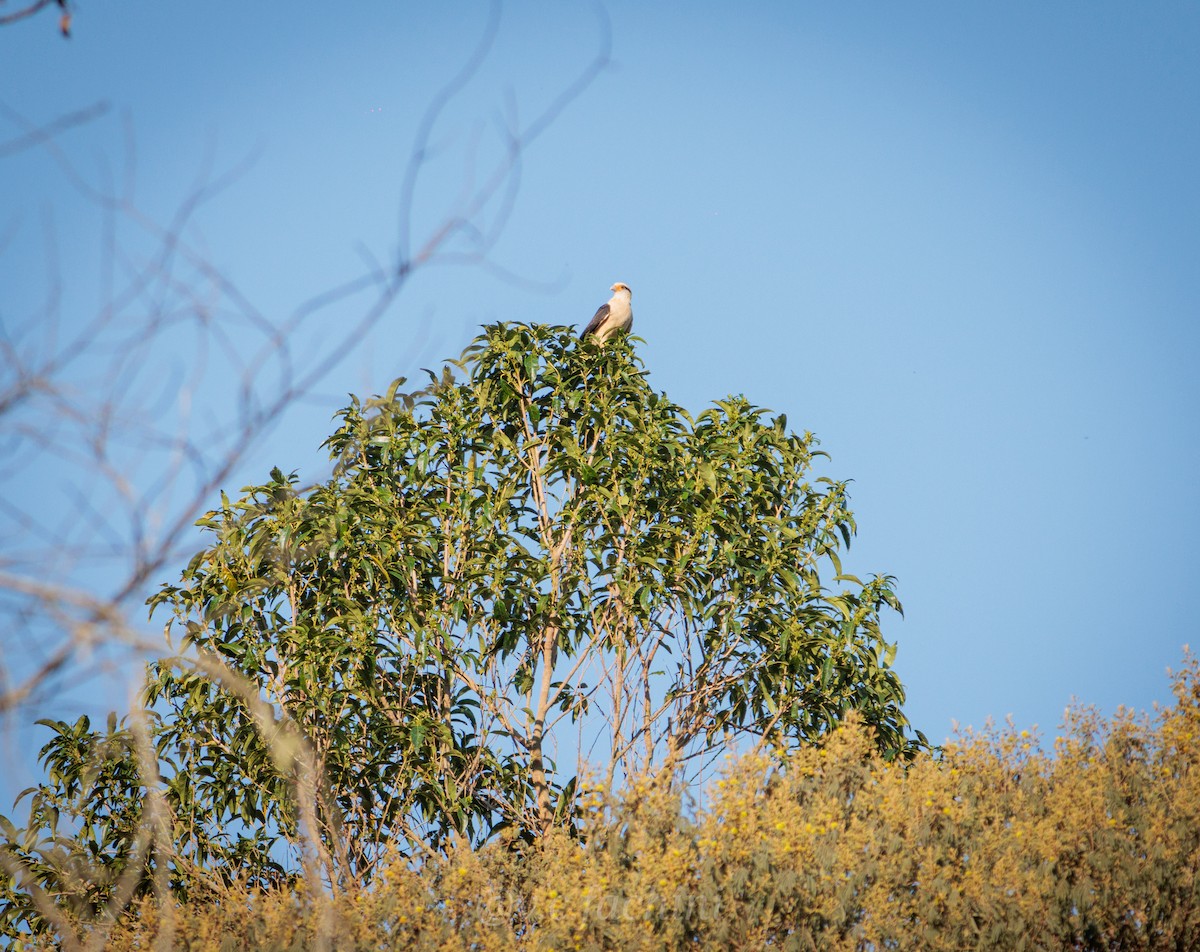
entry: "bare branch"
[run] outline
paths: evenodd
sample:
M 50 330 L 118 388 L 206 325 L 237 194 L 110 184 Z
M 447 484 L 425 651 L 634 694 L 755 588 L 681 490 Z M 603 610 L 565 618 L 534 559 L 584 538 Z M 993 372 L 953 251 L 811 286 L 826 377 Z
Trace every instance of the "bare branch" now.
M 65 11 L 66 7 L 65 0 L 32 0 L 28 5 L 9 13 L 0 13 L 0 26 L 7 25 L 32 16 L 55 3 Z M 69 26 L 69 18 L 65 20 L 66 25 L 61 27 L 65 35 Z M 69 17 L 65 12 L 63 17 Z
M 27 129 L 24 135 L 6 142 L 0 142 L 0 159 L 17 153 L 43 144 L 66 130 L 85 124 L 106 114 L 110 108 L 108 103 L 101 101 L 90 106 L 59 117 L 46 125 Z M 19 124 L 25 125 L 18 115 L 0 102 L 0 114 Z M 0 25 L 4 22 L 3 15 L 0 15 Z

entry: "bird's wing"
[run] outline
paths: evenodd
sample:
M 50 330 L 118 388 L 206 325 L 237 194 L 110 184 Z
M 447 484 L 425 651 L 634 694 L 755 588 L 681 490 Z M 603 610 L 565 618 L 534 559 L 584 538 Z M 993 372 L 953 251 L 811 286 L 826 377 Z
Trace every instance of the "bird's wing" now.
M 602 325 L 607 318 L 610 312 L 610 305 L 607 302 L 599 307 L 594 316 L 582 333 L 580 337 L 585 337 L 597 331 Z

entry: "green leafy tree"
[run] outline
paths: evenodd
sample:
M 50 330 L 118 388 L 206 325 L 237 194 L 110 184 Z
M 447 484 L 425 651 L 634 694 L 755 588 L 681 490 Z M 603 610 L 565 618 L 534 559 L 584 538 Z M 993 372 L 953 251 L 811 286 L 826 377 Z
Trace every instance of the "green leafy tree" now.
M 331 480 L 306 490 L 280 471 L 201 520 L 211 543 L 153 601 L 177 653 L 148 667 L 146 746 L 154 748 L 154 783 L 134 771 L 122 781 L 125 800 L 61 800 L 95 770 L 85 757 L 62 761 L 63 737 L 78 735 L 100 755 L 130 744 L 126 727 L 90 734 L 87 725 L 59 725 L 46 753 L 51 779 L 34 793 L 30 826 L 78 850 L 104 810 L 123 819 L 118 834 L 90 851 L 88 862 L 143 860 L 148 884 L 156 872 L 182 888 L 202 869 L 230 881 L 268 882 L 304 870 L 335 884 L 365 880 L 390 848 L 419 859 L 458 837 L 478 843 L 505 827 L 530 839 L 574 814 L 578 768 L 585 762 L 603 764 L 609 783 L 649 771 L 686 783 L 702 776 L 713 755 L 746 742 L 785 747 L 813 743 L 855 710 L 887 757 L 910 754 L 925 738 L 909 732 L 879 613 L 900 607 L 887 576 L 862 581 L 842 572 L 839 554 L 856 530 L 843 483 L 812 475 L 816 441 L 738 396 L 693 417 L 651 387 L 629 339 L 580 343 L 569 328 L 496 324 L 422 390 L 404 394 L 402 379 L 384 397 L 349 405 L 328 445 L 336 465 Z M 170 814 L 170 851 L 134 847 L 148 821 L 138 810 L 148 789 L 159 789 Z M 9 824 L 7 855 L 31 866 L 38 849 Z M 41 864 L 42 885 L 54 893 L 55 865 Z

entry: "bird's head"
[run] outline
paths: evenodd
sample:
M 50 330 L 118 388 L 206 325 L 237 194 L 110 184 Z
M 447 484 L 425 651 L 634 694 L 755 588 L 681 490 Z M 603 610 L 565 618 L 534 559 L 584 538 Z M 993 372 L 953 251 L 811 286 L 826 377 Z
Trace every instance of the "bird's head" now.
M 616 283 L 611 286 L 611 290 L 615 292 L 623 291 L 631 295 L 631 290 L 626 284 L 622 283 Z

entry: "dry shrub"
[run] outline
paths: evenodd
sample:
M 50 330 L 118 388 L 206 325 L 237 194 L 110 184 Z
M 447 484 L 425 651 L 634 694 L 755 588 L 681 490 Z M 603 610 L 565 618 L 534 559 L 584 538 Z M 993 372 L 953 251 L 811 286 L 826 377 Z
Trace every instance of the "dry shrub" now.
M 173 946 L 190 950 L 265 949 L 708 949 L 1028 949 L 1193 950 L 1200 946 L 1200 771 L 1200 672 L 1192 658 L 1174 680 L 1176 703 L 1152 719 L 1121 710 L 1109 721 L 1089 709 L 1076 710 L 1047 751 L 1031 733 L 1010 728 L 966 735 L 936 754 L 922 754 L 909 764 L 887 763 L 860 725 L 851 722 L 818 747 L 733 761 L 702 808 L 688 807 L 677 791 L 644 779 L 616 797 L 595 788 L 584 793 L 580 808 L 581 838 L 554 831 L 534 847 L 500 840 L 478 850 L 460 849 L 420 866 L 398 860 L 368 889 L 316 901 L 294 891 L 172 909 Z M 108 936 L 109 949 L 149 949 L 165 920 L 149 904 L 139 916 Z

